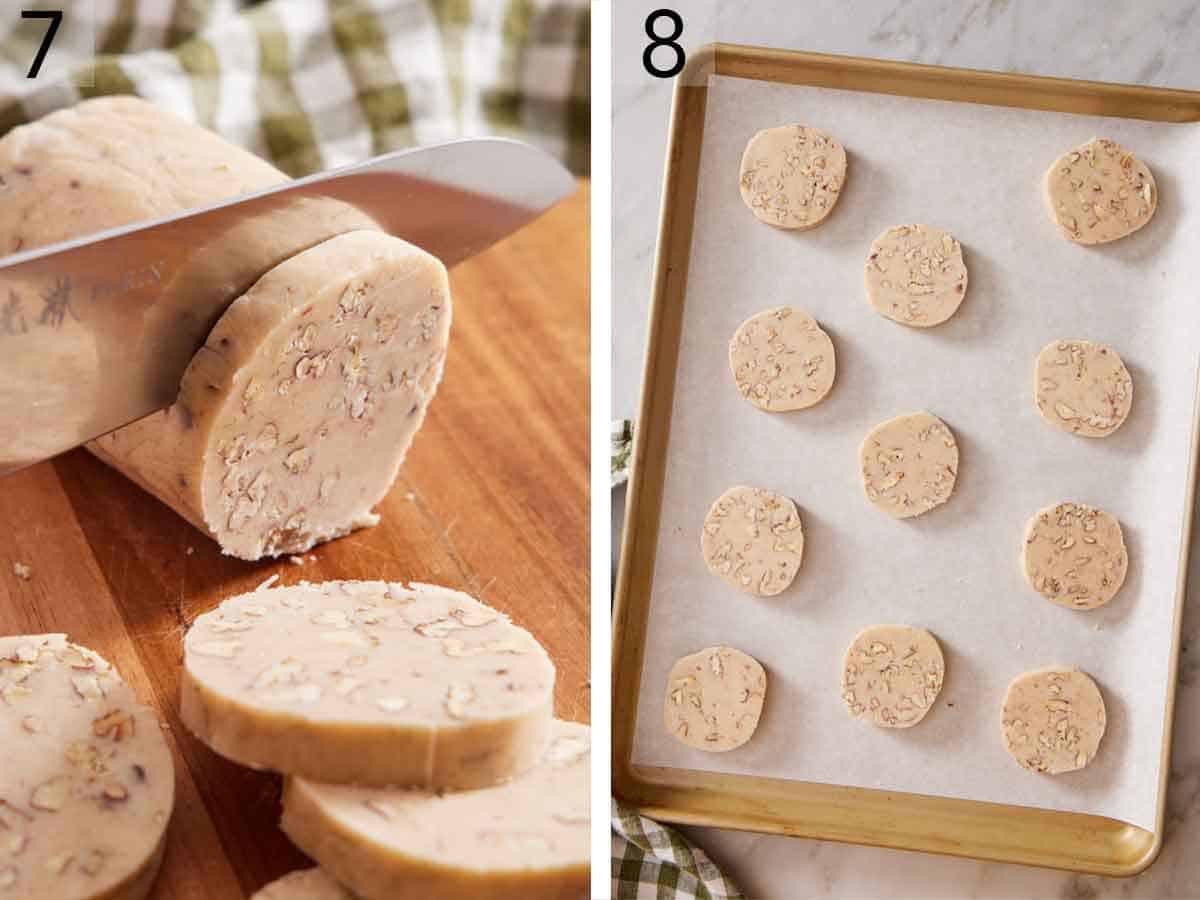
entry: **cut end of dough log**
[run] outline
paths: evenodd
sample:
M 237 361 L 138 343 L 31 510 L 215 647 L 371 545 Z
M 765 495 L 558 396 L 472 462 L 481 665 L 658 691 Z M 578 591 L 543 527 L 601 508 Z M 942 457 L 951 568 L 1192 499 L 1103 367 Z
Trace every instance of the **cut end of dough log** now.
M 1074 667 L 1050 667 L 1024 673 L 1009 685 L 1002 707 L 1002 739 L 1007 750 L 1021 766 L 1031 771 L 1054 775 L 1083 769 L 1095 756 L 1106 729 L 1106 712 L 1102 694 L 1095 683 L 1087 674 Z
M 687 746 L 708 752 L 727 752 L 743 745 L 752 737 L 758 725 L 765 699 L 767 680 L 765 671 L 760 663 L 740 650 L 723 646 L 713 646 L 679 659 L 669 672 L 664 711 L 665 727 L 676 739 Z
M 434 793 L 321 784 L 301 778 L 290 778 L 285 785 L 282 826 L 290 838 L 332 875 L 367 900 L 486 897 L 490 900 L 525 900 L 536 897 L 585 897 L 590 884 L 590 729 L 584 725 L 556 720 L 534 767 L 503 784 L 477 791 Z
M 466 789 L 494 784 L 528 769 L 539 757 L 552 721 L 554 666 L 537 640 L 497 611 L 460 592 L 430 585 L 347 581 L 265 588 L 227 600 L 195 621 L 185 638 L 181 717 L 190 730 L 221 755 L 245 765 L 337 783 Z
M 440 383 L 452 317 L 446 270 L 436 258 L 401 240 L 378 232 L 359 231 L 335 237 L 276 266 L 226 311 L 186 371 L 177 402 L 165 415 L 153 416 L 97 440 L 90 446 L 99 456 L 162 497 L 218 541 L 224 552 L 249 560 L 302 553 L 321 542 L 375 522 L 370 509 L 387 493 Z
M 1077 610 L 1091 610 L 1107 604 L 1121 588 L 1128 572 L 1128 555 L 1119 521 L 1108 512 L 1081 503 L 1063 502 L 1043 508 L 1030 521 L 1026 530 L 1022 559 L 1026 579 L 1035 590 L 1056 604 Z
M 929 631 L 906 625 L 875 625 L 865 629 L 855 637 L 846 653 L 841 686 L 843 701 L 852 716 L 887 728 L 906 728 L 918 724 L 934 705 L 944 682 L 945 664 L 940 645 Z
M 1158 195 L 1154 178 L 1146 164 L 1114 141 L 1094 138 L 1057 159 L 1047 172 L 1045 179 L 1045 193 L 1050 214 L 1064 237 L 1079 244 L 1090 245 L 1106 243 L 1128 236 L 1148 223 L 1157 209 Z
M 846 150 L 832 137 L 819 129 L 803 125 L 788 125 L 760 130 L 749 141 L 743 155 L 739 172 L 739 186 L 743 201 L 760 221 L 778 228 L 790 230 L 806 230 L 819 226 L 832 211 L 841 193 L 847 173 Z
M 760 312 L 741 324 L 729 343 L 729 363 L 738 391 L 744 399 L 765 412 L 780 412 L 808 408 L 820 402 L 833 386 L 836 370 L 834 346 L 828 335 L 811 316 L 800 310 L 786 306 Z
M 868 434 L 860 448 L 861 468 L 866 496 L 870 503 L 894 518 L 907 518 L 920 515 L 946 502 L 954 492 L 959 462 L 958 447 L 953 433 L 942 420 L 925 411 L 896 417 L 877 426 Z
M 740 591 L 756 596 L 766 597 L 778 595 L 791 584 L 803 562 L 804 534 L 798 510 L 791 499 L 760 488 L 735 485 L 713 503 L 704 521 L 701 533 L 701 548 L 704 560 L 710 572 Z
M 94 652 L 68 642 L 64 634 L 0 637 L 0 745 L 5 749 L 0 774 L 0 896 L 36 900 L 111 897 L 139 900 L 147 895 L 160 866 L 168 824 L 174 804 L 174 765 L 156 714 L 141 703 L 112 666 Z

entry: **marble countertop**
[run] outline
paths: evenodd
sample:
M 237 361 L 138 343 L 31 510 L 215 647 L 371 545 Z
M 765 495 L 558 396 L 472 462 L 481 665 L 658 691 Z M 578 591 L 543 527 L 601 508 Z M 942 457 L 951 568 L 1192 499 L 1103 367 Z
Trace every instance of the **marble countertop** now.
M 885 2 L 830 0 L 746 2 L 693 0 L 672 5 L 684 14 L 684 46 L 720 40 L 938 64 L 1194 89 L 1200 89 L 1200 0 L 1130 2 L 1022 0 L 892 0 Z M 686 831 L 737 879 L 749 897 L 782 900 L 793 898 L 888 898 L 892 900 L 1012 900 L 1131 898 L 1138 900 L 1197 900 L 1200 896 L 1200 616 L 1200 598 L 1194 590 L 1185 615 L 1165 847 L 1158 861 L 1140 877 L 1119 880 L 814 841 L 699 828 Z M 631 417 L 637 407 L 670 101 L 670 82 L 649 78 L 641 68 L 645 17 L 651 10 L 673 4 L 623 1 L 613 12 L 613 417 Z M 1200 548 L 1193 549 L 1188 588 L 1200 584 Z M 618 535 L 623 503 L 614 497 L 614 535 Z

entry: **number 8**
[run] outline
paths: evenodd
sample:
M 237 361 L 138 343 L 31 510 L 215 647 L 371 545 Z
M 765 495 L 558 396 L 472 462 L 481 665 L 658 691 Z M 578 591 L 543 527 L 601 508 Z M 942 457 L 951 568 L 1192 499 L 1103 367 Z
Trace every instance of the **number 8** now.
M 650 13 L 645 22 L 645 33 L 652 41 L 645 49 L 643 55 L 643 64 L 647 72 L 653 76 L 661 78 L 671 78 L 683 69 L 686 57 L 683 48 L 676 42 L 683 32 L 683 22 L 681 16 L 672 9 L 660 9 Z M 669 47 L 675 51 L 675 63 L 665 70 L 655 66 L 652 59 L 653 50 L 661 46 Z M 654 27 L 661 18 L 667 18 L 673 27 L 672 33 L 661 37 L 655 33 Z

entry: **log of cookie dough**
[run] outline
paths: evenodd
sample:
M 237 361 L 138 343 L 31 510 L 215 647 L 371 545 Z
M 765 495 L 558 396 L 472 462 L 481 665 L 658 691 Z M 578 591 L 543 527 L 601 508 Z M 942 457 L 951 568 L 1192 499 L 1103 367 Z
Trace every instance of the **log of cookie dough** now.
M 1045 175 L 1045 193 L 1050 213 L 1063 235 L 1074 242 L 1087 245 L 1105 243 L 1125 237 L 1147 224 L 1156 212 L 1158 196 L 1154 178 L 1148 167 L 1130 152 L 1111 140 L 1095 138 L 1058 158 Z
M 216 609 L 197 618 L 184 640 L 181 717 L 190 730 L 221 755 L 245 765 L 337 783 L 471 789 L 492 784 L 530 768 L 538 758 L 552 719 L 554 666 L 536 640 L 497 611 L 460 592 L 436 586 L 342 581 L 262 589 L 226 600 Z
M 179 213 L 284 183 L 288 177 L 269 163 L 215 135 L 143 100 L 127 95 L 88 100 L 12 130 L 0 138 L 0 179 L 5 203 L 0 204 L 0 255 L 27 250 L 113 228 Z M 374 227 L 374 222 L 352 206 L 326 197 L 292 197 L 275 201 L 269 213 L 247 218 L 188 249 L 192 253 L 173 277 L 168 271 L 156 274 L 167 289 L 153 307 L 143 310 L 140 329 L 131 329 L 129 309 L 108 320 L 106 311 L 120 306 L 114 301 L 87 304 L 87 329 L 72 324 L 84 301 L 77 297 L 64 315 L 54 346 L 77 331 L 89 337 L 111 327 L 163 357 L 185 361 L 196 351 L 218 316 L 206 311 L 202 316 L 193 309 L 196 298 L 203 297 L 208 311 L 229 304 L 272 266 L 299 251 L 344 231 Z M 46 284 L 36 284 L 17 292 L 25 317 L 39 315 Z M 123 355 L 88 365 L 89 377 L 126 361 Z M 149 277 L 147 272 L 126 272 L 114 263 L 114 291 L 125 279 Z M 90 382 L 69 372 L 60 379 L 76 388 Z M 178 261 L 181 249 L 173 247 L 165 255 Z
M 901 324 L 921 328 L 933 327 L 946 321 L 957 311 L 965 295 L 968 275 L 960 243 L 947 232 L 920 224 L 896 226 L 886 231 L 872 243 L 865 268 L 866 289 L 869 302 L 882 315 Z
M 35 900 L 140 900 L 148 895 L 160 863 L 174 800 L 174 765 L 155 713 L 140 703 L 115 670 L 96 653 L 68 642 L 63 634 L 0 638 L 0 862 L 0 896 Z
M 1018 763 L 1029 770 L 1053 775 L 1081 769 L 1094 758 L 1106 728 L 1106 713 L 1103 698 L 1095 682 L 1086 674 L 1075 668 L 1052 667 L 1023 673 L 1009 685 L 1002 707 L 1002 736 L 1006 748 Z
M 753 736 L 762 712 L 767 684 L 766 673 L 758 661 L 734 648 L 718 646 L 707 648 L 679 659 L 669 672 L 664 713 L 665 723 L 669 732 L 685 745 L 709 752 L 725 752 L 741 746 Z
M 936 639 L 926 630 L 904 625 L 877 625 L 866 628 L 855 637 L 847 651 L 843 667 L 842 697 L 851 715 L 882 727 L 906 728 L 918 724 L 932 707 L 943 685 L 945 666 L 942 651 Z
M 802 125 L 789 125 L 760 130 L 749 141 L 742 157 L 739 183 L 742 199 L 759 220 L 781 229 L 806 230 L 820 225 L 832 210 L 840 196 L 847 172 L 846 150 L 832 137 L 819 129 Z
M 289 837 L 321 866 L 365 900 L 426 900 L 443 897 L 458 900 L 578 900 L 587 896 L 590 878 L 590 728 L 557 720 L 535 768 L 499 786 L 468 792 L 435 793 L 328 785 L 290 777 L 284 788 L 282 827 Z
M 1047 422 L 1063 430 L 1086 437 L 1105 437 L 1115 432 L 1126 420 L 1131 410 L 1133 395 L 1132 378 L 1119 354 L 1110 346 L 1085 340 L 1056 340 L 1046 345 L 1039 354 L 1035 368 L 1035 401 L 1042 418 Z
M 942 420 L 925 411 L 897 417 L 878 425 L 868 434 L 860 448 L 860 460 L 866 496 L 873 505 L 895 518 L 906 518 L 920 515 L 946 502 L 952 494 L 956 483 L 959 454 L 954 435 Z
M 253 895 L 249 900 L 356 900 L 352 894 L 320 868 L 313 868 L 293 872 L 269 884 Z
M 316 544 L 378 521 L 370 509 L 386 495 L 422 421 L 442 375 L 451 318 L 447 276 L 439 260 L 403 241 L 377 232 L 359 231 L 335 237 L 276 266 L 227 310 L 185 372 L 174 406 L 92 442 L 88 449 L 159 497 L 219 543 L 224 552 L 246 559 L 302 553 Z
M 175 406 L 90 444 L 89 448 L 214 537 L 227 553 L 247 558 L 302 552 L 313 544 L 372 522 L 370 507 L 386 493 L 440 377 L 450 312 L 445 277 L 440 263 L 408 244 L 379 233 L 325 246 L 326 238 L 375 225 L 363 214 L 339 201 L 314 197 L 281 201 L 268 215 L 247 219 L 197 248 L 163 294 L 166 299 L 143 312 L 140 330 L 130 336 L 163 357 L 187 361 L 209 337 L 208 348 L 192 361 Z M 0 209 L 0 248 L 28 249 L 130 223 L 171 214 L 284 182 L 284 173 L 223 139 L 134 97 L 93 99 L 14 130 L 0 140 L 0 175 L 6 191 Z M 330 373 L 287 394 L 302 376 L 295 373 L 307 344 L 327 363 L 306 363 L 303 378 Z M 253 287 L 215 326 L 212 316 L 191 309 L 202 293 L 208 309 L 225 306 Z M 123 358 L 103 359 L 91 347 L 77 349 L 96 371 L 127 364 Z M 227 465 L 232 445 L 240 435 L 258 456 Z M 278 342 L 290 341 L 306 315 L 315 330 L 284 354 Z M 104 328 L 105 303 L 91 304 L 88 335 Z M 80 330 L 67 315 L 56 348 Z M 358 450 L 353 467 L 335 458 L 347 444 Z M 87 433 L 85 422 L 61 422 L 64 433 Z
M 795 503 L 788 498 L 760 488 L 735 485 L 713 503 L 704 521 L 701 536 L 701 550 L 709 571 L 737 589 L 755 596 L 775 596 L 790 585 L 801 565 L 804 546 L 803 528 Z
M 1120 522 L 1108 512 L 1084 504 L 1064 502 L 1041 509 L 1030 521 L 1026 530 L 1022 559 L 1025 576 L 1032 587 L 1052 602 L 1077 610 L 1091 610 L 1108 603 L 1120 589 L 1127 574 L 1128 558 Z
M 829 337 L 812 317 L 800 310 L 785 306 L 760 312 L 741 324 L 730 341 L 729 362 L 739 393 L 749 402 L 763 411 L 775 412 L 797 410 L 810 407 L 821 401 L 833 386 L 836 368 L 834 347 Z

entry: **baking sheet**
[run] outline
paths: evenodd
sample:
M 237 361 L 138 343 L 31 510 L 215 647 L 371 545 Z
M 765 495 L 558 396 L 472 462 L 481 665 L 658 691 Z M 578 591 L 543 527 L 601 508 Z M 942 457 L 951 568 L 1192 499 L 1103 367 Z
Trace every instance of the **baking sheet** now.
M 1105 815 L 1154 829 L 1177 568 L 1183 531 L 1200 319 L 1194 309 L 1199 260 L 1189 236 L 1200 230 L 1197 186 L 1185 183 L 1200 142 L 1196 127 L 928 101 L 711 76 L 680 354 L 632 762 L 905 791 Z M 1009 757 L 999 739 L 999 708 L 1007 683 L 1023 670 L 1057 663 L 1078 665 L 1095 677 L 1105 695 L 1109 724 L 1100 754 L 1084 771 L 1052 777 L 1025 772 Z M 1041 176 L 1058 154 L 1099 134 L 1132 147 L 1154 170 L 1161 200 L 1154 221 L 1132 237 L 1098 249 L 1075 246 L 1058 235 L 1043 206 Z M 1121 519 L 1130 556 L 1130 573 L 1117 599 L 1101 610 L 1082 614 L 1050 604 L 1026 585 L 1018 562 L 1025 524 L 1038 508 L 1068 498 L 1104 507 Z M 823 226 L 808 232 L 781 232 L 756 222 L 739 198 L 736 173 L 746 140 L 759 128 L 799 121 L 826 129 L 847 146 L 850 170 L 839 206 Z M 726 365 L 726 341 L 740 322 L 757 310 L 787 302 L 811 312 L 834 338 L 839 378 L 828 398 L 812 410 L 773 415 L 759 412 L 739 398 Z M 806 532 L 805 563 L 791 588 L 776 598 L 758 599 L 735 592 L 707 572 L 699 552 L 699 529 L 708 506 L 727 486 L 751 483 L 794 497 Z M 900 621 L 928 628 L 938 636 L 947 660 L 946 684 L 936 706 L 916 729 L 884 730 L 850 719 L 840 699 L 840 669 L 846 645 L 862 626 Z M 661 725 L 667 670 L 679 655 L 724 642 L 758 657 L 769 673 L 766 707 L 755 739 L 728 754 L 708 754 L 681 746 Z M 955 318 L 931 331 L 904 328 L 877 315 L 863 298 L 862 271 L 869 242 L 890 225 L 919 221 L 946 229 L 961 240 L 970 275 L 967 297 Z M 916 520 L 892 521 L 864 500 L 857 460 L 861 438 L 877 422 L 919 408 L 938 414 L 954 429 L 962 455 L 956 495 L 944 506 Z M 1108 341 L 1120 351 L 1134 378 L 1134 411 L 1119 432 L 1101 441 L 1077 438 L 1043 423 L 1032 401 L 1033 362 L 1043 344 L 1060 337 Z

